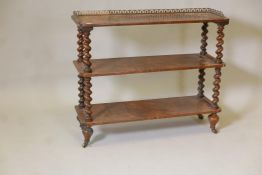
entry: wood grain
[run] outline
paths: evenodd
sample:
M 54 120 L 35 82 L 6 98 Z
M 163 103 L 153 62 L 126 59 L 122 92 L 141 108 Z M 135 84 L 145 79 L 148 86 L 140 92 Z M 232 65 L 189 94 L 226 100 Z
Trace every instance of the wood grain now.
M 176 70 L 195 69 L 199 69 L 215 67 L 222 67 L 225 65 L 222 63 L 216 63 L 215 58 L 207 54 L 202 56 L 199 54 L 180 54 L 178 55 L 167 55 L 153 56 L 131 57 L 116 58 L 96 59 L 91 59 L 92 65 L 92 72 L 85 72 L 85 65 L 79 62 L 75 61 L 74 60 L 74 64 L 78 71 L 81 76 L 86 77 L 113 75 L 129 74 L 150 72 L 169 71 Z
M 182 116 L 195 115 L 200 114 L 211 113 L 215 113 L 221 110 L 217 108 L 205 97 L 201 98 L 198 96 L 187 96 L 185 97 L 178 97 L 158 99 L 133 101 L 119 102 L 109 103 L 93 104 L 92 109 L 92 121 L 88 122 L 88 125 L 98 125 L 114 123 L 135 121 L 155 119 L 168 118 Z M 76 110 L 79 115 L 86 115 L 84 111 L 77 106 L 76 105 Z

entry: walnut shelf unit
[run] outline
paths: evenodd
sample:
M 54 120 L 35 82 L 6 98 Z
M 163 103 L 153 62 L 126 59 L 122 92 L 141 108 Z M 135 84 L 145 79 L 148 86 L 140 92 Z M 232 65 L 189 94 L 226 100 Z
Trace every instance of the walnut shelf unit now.
M 225 65 L 222 58 L 224 32 L 223 34 L 224 26 L 229 23 L 229 19 L 224 16 L 222 12 L 208 8 L 191 8 L 187 9 L 157 9 L 135 10 L 105 10 L 83 11 L 75 11 L 71 17 L 77 25 L 78 29 L 78 49 L 78 57 L 74 64 L 78 72 L 79 82 L 79 103 L 75 108 L 77 113 L 77 117 L 84 136 L 84 142 L 83 147 L 86 147 L 93 133 L 92 126 L 115 123 L 157 119 L 194 115 L 198 115 L 199 119 L 203 119 L 203 114 L 207 114 L 212 132 L 217 133 L 216 126 L 219 119 L 217 113 L 221 111 L 218 105 L 221 76 L 221 68 Z M 191 54 L 164 55 L 152 56 L 129 57 L 117 58 L 91 59 L 90 34 L 94 27 L 111 26 L 145 25 L 166 24 L 178 24 L 180 23 L 202 23 L 201 44 L 199 53 Z M 176 97 L 157 99 L 121 102 L 92 104 L 91 78 L 97 76 L 121 75 L 126 74 L 166 71 L 185 70 L 190 69 L 199 69 L 198 93 L 194 96 Z M 216 56 L 214 57 L 207 53 L 206 47 L 207 43 L 208 23 L 215 23 L 218 27 L 217 35 Z M 215 68 L 213 95 L 211 100 L 204 96 L 205 68 Z

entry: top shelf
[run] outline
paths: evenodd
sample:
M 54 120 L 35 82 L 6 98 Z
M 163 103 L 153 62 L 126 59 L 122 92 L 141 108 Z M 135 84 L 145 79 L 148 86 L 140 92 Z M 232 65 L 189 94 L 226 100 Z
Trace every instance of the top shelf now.
M 230 20 L 224 16 L 222 12 L 213 9 L 207 8 L 188 8 L 186 9 L 156 9 L 134 10 L 102 10 L 80 11 L 74 11 L 72 18 L 77 25 L 87 27 L 117 26 L 138 25 L 168 24 L 185 23 L 199 23 L 210 22 L 228 24 Z

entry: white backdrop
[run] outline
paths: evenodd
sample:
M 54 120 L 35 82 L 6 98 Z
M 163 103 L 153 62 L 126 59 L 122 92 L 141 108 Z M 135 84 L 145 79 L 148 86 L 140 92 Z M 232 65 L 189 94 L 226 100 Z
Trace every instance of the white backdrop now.
M 89 172 L 96 174 L 109 173 L 98 165 L 107 167 L 113 174 L 140 174 L 158 174 L 162 172 L 169 174 L 179 173 L 184 174 L 205 174 L 211 173 L 216 174 L 261 174 L 262 170 L 260 165 L 262 153 L 261 128 L 262 69 L 261 49 L 262 43 L 262 23 L 261 14 L 262 0 L 233 0 L 229 1 L 223 0 L 190 0 L 186 1 L 158 0 L 141 0 L 137 1 L 113 0 L 60 1 L 56 0 L 37 1 L 29 0 L 0 0 L 0 7 L 0 83 L 0 134 L 1 138 L 0 151 L 0 174 L 45 174 L 69 174 Z M 95 134 L 103 133 L 95 139 L 91 147 L 83 151 L 80 146 L 81 134 L 76 121 L 73 107 L 77 102 L 77 74 L 72 62 L 76 57 L 76 26 L 70 18 L 73 10 L 103 9 L 180 8 L 209 7 L 223 11 L 230 19 L 230 24 L 225 29 L 224 59 L 227 65 L 222 72 L 222 78 L 220 104 L 223 108 L 220 124 L 221 133 L 214 138 L 209 132 L 207 123 L 196 127 L 190 119 L 172 119 L 165 121 L 156 121 L 140 124 L 128 124 L 95 128 Z M 91 33 L 93 58 L 104 58 L 109 57 L 199 52 L 201 26 L 197 24 L 173 25 L 95 28 Z M 188 95 L 197 94 L 197 77 L 196 70 L 191 71 L 169 72 L 102 77 L 92 79 L 93 103 Z M 214 55 L 216 40 L 216 27 L 213 23 L 209 28 L 208 51 Z M 208 70 L 206 92 L 209 97 L 212 93 L 213 70 Z M 110 132 L 109 137 L 98 139 L 104 134 Z M 146 149 L 153 144 L 159 145 L 154 149 Z M 113 166 L 115 161 L 120 167 Z M 71 166 L 63 166 L 71 162 Z M 175 163 L 179 167 L 172 167 Z M 192 169 L 185 168 L 192 165 Z M 217 162 L 221 165 L 211 164 Z M 193 148 L 194 144 L 199 148 Z M 209 169 L 204 168 L 208 165 Z

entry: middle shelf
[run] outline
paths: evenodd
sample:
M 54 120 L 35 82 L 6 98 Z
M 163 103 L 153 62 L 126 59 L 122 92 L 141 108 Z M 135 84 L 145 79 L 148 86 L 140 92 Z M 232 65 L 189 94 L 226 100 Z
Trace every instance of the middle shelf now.
M 156 72 L 165 71 L 179 70 L 194 69 L 208 68 L 219 67 L 223 67 L 224 63 L 220 64 L 216 62 L 215 58 L 208 54 L 204 55 L 196 54 L 187 54 L 167 55 L 151 56 L 129 57 L 116 58 L 96 59 L 91 59 L 92 67 L 91 65 L 92 73 L 84 72 L 85 65 L 77 61 L 74 61 L 74 64 L 78 71 L 81 76 L 86 77 L 100 76 L 113 75 L 132 74 L 137 73 Z

